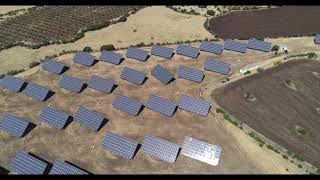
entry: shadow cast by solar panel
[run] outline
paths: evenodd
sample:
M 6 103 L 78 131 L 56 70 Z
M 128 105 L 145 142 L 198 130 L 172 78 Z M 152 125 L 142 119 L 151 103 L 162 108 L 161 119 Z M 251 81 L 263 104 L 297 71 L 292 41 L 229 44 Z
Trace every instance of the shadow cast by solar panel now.
M 178 158 L 180 154 L 182 148 L 180 147 L 177 154 L 175 161 L 177 161 Z
M 176 80 L 176 78 L 172 78 L 166 85 L 171 83 L 172 82 Z
M 134 159 L 134 158 L 141 147 L 143 145 L 139 144 L 138 144 L 133 156 L 132 159 Z
M 198 52 L 196 56 L 196 57 L 193 58 L 198 58 L 200 54 L 200 52 Z
M 205 76 L 205 74 L 204 74 L 202 79 L 201 79 L 200 83 L 204 80 Z
M 110 91 L 110 95 L 118 86 L 117 84 L 114 84 L 114 85 Z
M 53 164 L 46 160 L 30 152 L 28 152 L 28 154 L 37 159 L 46 163 L 47 163 L 47 165 L 43 174 L 48 175 L 53 166 Z
M 84 83 L 80 91 L 78 92 L 80 93 L 84 91 L 88 86 L 88 84 L 86 83 Z
M 145 77 L 141 84 L 139 85 L 143 85 L 148 79 L 148 77 Z
M 178 109 L 178 104 L 172 114 L 173 117 L 174 115 Z
M 99 131 L 109 120 L 105 118 L 104 118 L 101 123 L 98 129 L 96 130 Z
M 24 137 L 32 131 L 37 125 L 33 123 L 29 122 L 29 123 L 25 131 L 21 137 L 23 138 Z
M 142 105 L 136 116 L 137 116 L 142 112 L 145 107 L 145 105 Z
M 64 73 L 68 70 L 70 69 L 70 67 L 64 66 L 62 70 L 59 74 L 60 75 Z
M 71 116 L 69 116 L 63 128 L 61 129 L 66 129 L 71 123 L 73 121 L 73 117 Z
M 45 101 L 46 101 L 56 93 L 50 90 L 44 100 Z
M 90 67 L 91 67 L 98 63 L 100 61 L 96 59 L 95 59 Z
M 145 63 L 151 56 L 152 55 L 147 55 L 146 60 L 145 58 Z
M 10 171 L 6 169 L 1 166 L 0 167 L 0 175 L 8 175 Z
M 27 88 L 28 83 L 26 82 L 25 81 L 18 92 L 23 92 L 21 91 L 25 90 L 26 86 Z
M 120 60 L 118 65 L 120 65 L 125 59 L 123 56 Z
M 173 56 L 177 53 L 172 53 L 172 54 L 168 59 L 167 57 L 168 60 L 173 58 Z
M 68 161 L 64 161 L 67 163 L 85 172 L 91 175 L 92 175 L 94 174 L 90 172 L 82 168 L 81 168 L 78 166 Z

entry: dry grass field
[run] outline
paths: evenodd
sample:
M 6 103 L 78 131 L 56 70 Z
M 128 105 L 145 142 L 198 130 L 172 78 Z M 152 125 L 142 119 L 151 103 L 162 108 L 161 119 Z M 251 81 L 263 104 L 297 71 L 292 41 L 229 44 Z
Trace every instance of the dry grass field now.
M 21 9 L 25 9 L 30 8 L 35 6 L 0 6 L 0 14 L 4 14 L 9 12 L 12 11 L 18 10 Z

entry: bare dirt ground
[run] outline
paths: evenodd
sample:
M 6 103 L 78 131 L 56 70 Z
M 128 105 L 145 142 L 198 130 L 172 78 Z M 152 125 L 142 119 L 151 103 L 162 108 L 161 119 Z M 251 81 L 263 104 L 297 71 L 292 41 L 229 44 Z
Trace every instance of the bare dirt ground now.
M 9 12 L 12 11 L 18 10 L 21 9 L 25 9 L 30 8 L 35 6 L 0 6 L 0 14 L 4 14 Z

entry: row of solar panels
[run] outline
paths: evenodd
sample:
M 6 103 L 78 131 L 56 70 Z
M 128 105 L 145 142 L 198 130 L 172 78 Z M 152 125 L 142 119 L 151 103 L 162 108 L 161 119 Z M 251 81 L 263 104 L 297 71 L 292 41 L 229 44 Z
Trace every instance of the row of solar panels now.
M 320 44 L 320 35 L 316 35 L 314 38 L 314 43 L 316 44 Z

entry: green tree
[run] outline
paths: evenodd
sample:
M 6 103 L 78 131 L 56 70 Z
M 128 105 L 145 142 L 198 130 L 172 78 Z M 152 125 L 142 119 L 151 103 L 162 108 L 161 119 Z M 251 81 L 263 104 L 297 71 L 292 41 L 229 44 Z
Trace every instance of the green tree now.
M 100 47 L 100 51 L 108 51 L 115 50 L 115 47 L 111 44 L 107 44 L 109 45 L 104 45 Z
M 93 50 L 91 47 L 87 46 L 83 48 L 83 52 L 92 52 Z

